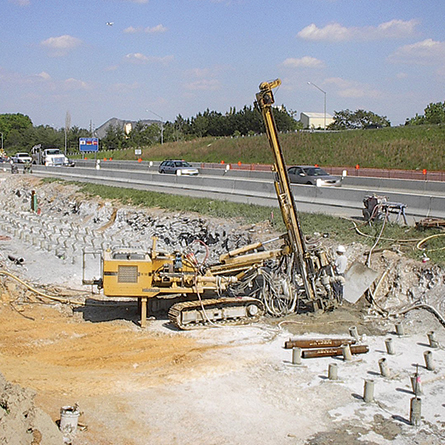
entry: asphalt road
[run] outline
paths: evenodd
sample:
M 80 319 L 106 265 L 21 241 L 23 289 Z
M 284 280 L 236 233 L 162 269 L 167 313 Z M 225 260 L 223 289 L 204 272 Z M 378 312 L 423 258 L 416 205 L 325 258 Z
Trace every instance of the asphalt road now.
M 86 182 L 92 182 L 115 186 L 192 196 L 277 207 L 278 202 L 273 184 L 273 172 L 233 171 L 221 169 L 202 169 L 200 175 L 192 177 L 159 174 L 155 165 L 116 161 L 100 164 L 99 170 L 93 160 L 73 168 L 63 168 L 39 166 L 33 166 L 34 175 L 50 176 Z M 387 197 L 388 201 L 405 206 L 408 223 L 413 224 L 420 219 L 428 217 L 445 218 L 445 183 L 441 182 L 357 177 L 346 177 L 342 187 L 319 187 L 304 185 L 292 185 L 292 190 L 299 211 L 325 213 L 335 216 L 345 216 L 360 219 L 362 215 L 364 197 L 373 193 Z M 392 215 L 393 221 L 398 216 Z

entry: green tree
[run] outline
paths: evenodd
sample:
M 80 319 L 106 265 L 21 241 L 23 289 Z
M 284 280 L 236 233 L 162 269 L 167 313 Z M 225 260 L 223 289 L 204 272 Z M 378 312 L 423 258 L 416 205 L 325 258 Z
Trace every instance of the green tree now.
M 101 139 L 101 145 L 104 150 L 112 150 L 126 148 L 128 144 L 127 141 L 127 137 L 125 133 L 122 128 L 117 125 L 116 126 L 110 125 L 107 129 L 105 137 Z
M 3 135 L 3 147 L 12 153 L 19 151 L 26 145 L 25 130 L 33 127 L 31 119 L 27 116 L 20 113 L 14 114 L 0 114 L 0 131 Z
M 355 129 L 360 129 L 376 127 L 389 127 L 391 124 L 386 116 L 380 116 L 373 112 L 360 109 L 353 112 L 348 109 L 340 111 L 335 111 L 334 116 L 334 122 L 327 127 L 330 129 L 338 130 Z
M 431 103 L 424 109 L 425 115 L 425 119 L 426 123 L 432 124 L 436 124 L 445 123 L 445 102 L 440 102 L 436 103 Z

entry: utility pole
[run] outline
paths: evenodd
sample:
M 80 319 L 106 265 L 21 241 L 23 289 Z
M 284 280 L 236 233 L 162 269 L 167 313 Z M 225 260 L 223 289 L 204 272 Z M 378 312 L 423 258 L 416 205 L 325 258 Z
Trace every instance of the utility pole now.
M 308 84 L 313 86 L 319 90 L 324 94 L 324 129 L 326 132 L 326 91 L 323 90 L 315 84 L 309 81 Z
M 161 123 L 160 127 L 161 135 L 160 142 L 162 146 L 163 143 L 163 138 L 164 124 L 162 116 L 159 115 L 152 111 L 147 109 L 146 111 L 150 112 L 155 115 L 161 119 Z

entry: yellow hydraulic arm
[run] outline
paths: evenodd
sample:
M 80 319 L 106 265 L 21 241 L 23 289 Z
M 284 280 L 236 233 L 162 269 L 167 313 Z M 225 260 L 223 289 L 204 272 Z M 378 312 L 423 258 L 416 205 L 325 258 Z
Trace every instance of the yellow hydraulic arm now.
M 275 162 L 274 166 L 275 176 L 275 187 L 283 219 L 287 229 L 287 246 L 289 250 L 288 254 L 295 253 L 298 260 L 297 266 L 302 278 L 307 296 L 309 299 L 313 300 L 317 297 L 317 293 L 314 280 L 314 275 L 313 264 L 305 245 L 305 241 L 301 230 L 296 207 L 291 189 L 287 171 L 284 159 L 280 145 L 276 126 L 272 111 L 272 107 L 274 100 L 272 89 L 277 87 L 282 84 L 279 78 L 271 82 L 264 82 L 259 85 L 260 92 L 256 94 L 257 101 L 262 113 L 270 146 L 273 152 Z

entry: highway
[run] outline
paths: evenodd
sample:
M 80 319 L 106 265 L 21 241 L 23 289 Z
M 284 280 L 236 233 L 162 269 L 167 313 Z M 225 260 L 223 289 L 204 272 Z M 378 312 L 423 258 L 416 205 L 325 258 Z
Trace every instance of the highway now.
M 57 177 L 69 180 L 98 183 L 108 185 L 190 196 L 224 200 L 242 203 L 278 207 L 278 202 L 273 184 L 273 173 L 269 171 L 233 170 L 222 168 L 208 168 L 200 169 L 200 175 L 193 177 L 159 174 L 157 170 L 158 163 L 127 161 L 101 161 L 98 169 L 95 160 L 82 160 L 77 162 L 75 168 L 57 167 L 33 166 L 33 174 L 45 177 Z M 336 216 L 346 216 L 361 219 L 363 206 L 363 197 L 373 193 L 386 196 L 389 201 L 404 204 L 409 225 L 427 217 L 445 218 L 445 182 L 373 178 L 345 176 L 342 187 L 319 187 L 304 185 L 292 185 L 293 194 L 299 211 L 324 213 Z M 392 215 L 393 221 L 397 215 Z

